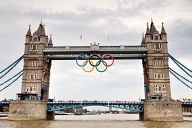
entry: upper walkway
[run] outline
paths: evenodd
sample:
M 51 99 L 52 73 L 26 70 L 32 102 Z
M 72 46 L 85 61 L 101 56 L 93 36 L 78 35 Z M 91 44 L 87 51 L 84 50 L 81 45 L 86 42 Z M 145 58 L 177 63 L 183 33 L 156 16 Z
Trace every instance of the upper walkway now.
M 90 46 L 59 46 L 45 47 L 44 51 L 43 49 L 44 54 L 50 59 L 55 60 L 63 59 L 61 60 L 75 60 L 79 54 L 85 53 L 86 54 L 98 54 L 109 54 L 113 55 L 114 59 L 141 59 L 145 57 L 146 57 L 147 51 L 147 47 L 139 45 L 137 46 L 127 46 L 123 45 L 117 46 L 106 46 L 92 45 Z

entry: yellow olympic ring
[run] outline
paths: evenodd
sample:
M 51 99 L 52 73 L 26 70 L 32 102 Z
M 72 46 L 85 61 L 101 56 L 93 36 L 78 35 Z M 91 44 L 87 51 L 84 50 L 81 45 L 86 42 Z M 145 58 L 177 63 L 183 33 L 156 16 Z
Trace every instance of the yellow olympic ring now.
M 82 69 L 86 72 L 92 72 L 94 70 L 94 66 L 93 66 L 92 66 L 91 70 L 87 70 L 84 68 L 86 63 L 88 62 L 86 61 L 84 61 L 82 65 Z M 90 60 L 90 63 L 93 65 L 94 65 L 94 62 Z

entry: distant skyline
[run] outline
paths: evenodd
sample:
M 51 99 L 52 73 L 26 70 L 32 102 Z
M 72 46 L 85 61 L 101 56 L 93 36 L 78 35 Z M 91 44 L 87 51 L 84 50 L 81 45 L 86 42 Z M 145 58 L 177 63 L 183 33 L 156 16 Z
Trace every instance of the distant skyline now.
M 146 31 L 146 24 L 151 22 L 151 16 L 158 31 L 161 31 L 161 23 L 164 22 L 164 26 L 168 36 L 168 45 L 169 53 L 191 69 L 192 69 L 192 56 L 191 52 L 192 46 L 192 18 L 191 14 L 192 10 L 192 0 L 104 0 L 106 1 L 100 0 L 95 1 L 85 0 L 74 1 L 68 0 L 40 0 L 42 1 L 35 0 L 28 2 L 24 0 L 20 0 L 16 2 L 13 0 L 8 0 L 4 1 L 0 1 L 0 49 L 1 53 L 0 60 L 0 71 L 15 60 L 21 56 L 24 52 L 25 35 L 28 29 L 30 23 L 32 32 L 36 31 L 41 20 L 45 26 L 46 35 L 52 35 L 53 45 L 57 46 L 72 45 L 90 45 L 90 43 L 97 42 L 101 45 L 140 45 L 142 37 L 142 33 Z M 102 74 L 95 71 L 90 73 L 86 73 L 78 67 L 74 61 L 52 61 L 50 88 L 50 94 L 49 98 L 55 98 L 58 100 L 137 100 L 140 98 L 144 98 L 144 89 L 142 61 L 140 60 L 115 60 L 115 64 Z M 191 90 L 178 81 L 170 73 L 172 96 L 175 99 L 182 97 L 192 97 Z M 21 78 L 14 85 L 1 92 L 0 93 L 0 100 L 4 99 L 5 97 L 15 99 L 17 93 L 21 92 Z M 23 64 L 21 64 L 12 72 L 12 75 L 22 69 Z M 178 69 L 171 60 L 168 61 L 171 68 Z M 5 78 L 0 80 L 0 83 L 12 76 L 10 74 Z M 178 71 L 182 73 L 179 69 Z

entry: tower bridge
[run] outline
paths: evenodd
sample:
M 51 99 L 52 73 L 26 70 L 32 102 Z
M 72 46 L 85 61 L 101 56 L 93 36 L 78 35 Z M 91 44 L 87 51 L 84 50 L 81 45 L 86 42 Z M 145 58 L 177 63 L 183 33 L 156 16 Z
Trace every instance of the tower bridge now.
M 118 107 L 139 111 L 141 120 L 170 121 L 182 121 L 182 107 L 191 107 L 191 104 L 181 103 L 181 102 L 172 100 L 171 95 L 169 71 L 174 75 L 181 76 L 173 71 L 175 70 L 170 69 L 168 63 L 169 56 L 176 64 L 181 65 L 183 71 L 186 69 L 191 72 L 192 71 L 180 63 L 174 58 L 168 54 L 168 49 L 167 34 L 162 23 L 161 32 L 157 31 L 152 20 L 150 26 L 147 25 L 145 36 L 144 34 L 140 45 L 131 46 L 127 45 L 111 46 L 101 46 L 101 44 L 95 42 L 90 44 L 90 46 L 54 46 L 51 38 L 46 35 L 44 26 L 41 23 L 36 31 L 32 34 L 29 26 L 26 36 L 24 56 L 21 57 L 24 59 L 24 65 L 22 70 L 20 76 L 16 77 L 18 74 L 15 75 L 16 78 L 13 82 L 19 78 L 22 74 L 22 81 L 21 92 L 17 94 L 19 98 L 3 105 L 9 105 L 9 113 L 8 120 L 29 120 L 52 119 L 54 118 L 54 110 L 63 109 L 67 107 L 72 107 L 96 105 Z M 101 58 L 105 55 L 109 55 L 109 58 L 106 57 L 105 59 L 111 58 L 120 60 L 125 59 L 142 59 L 144 79 L 145 100 L 141 103 L 134 103 L 128 102 L 129 103 L 119 102 L 121 103 L 112 102 L 48 102 L 49 97 L 50 77 L 51 62 L 54 60 L 72 60 L 83 59 L 88 61 L 94 68 L 94 65 L 86 58 L 85 54 L 88 56 L 92 56 L 91 60 L 98 60 L 97 56 Z M 6 72 L 2 77 L 8 73 L 21 59 L 20 57 L 19 59 L 2 71 L 0 73 Z M 187 84 L 182 81 L 179 77 L 175 77 L 180 81 L 190 88 Z M 4 87 L 0 92 L 12 84 L 12 83 Z M 7 82 L 7 81 L 0 85 L 0 86 Z

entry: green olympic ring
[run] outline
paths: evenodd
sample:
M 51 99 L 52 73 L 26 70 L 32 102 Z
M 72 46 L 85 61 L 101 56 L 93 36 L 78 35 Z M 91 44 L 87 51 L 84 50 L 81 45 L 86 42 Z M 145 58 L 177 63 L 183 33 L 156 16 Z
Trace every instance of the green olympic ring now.
M 105 69 L 104 70 L 100 70 L 99 71 L 98 66 L 96 66 L 96 70 L 99 72 L 105 72 L 106 71 L 108 66 L 105 66 Z M 104 60 L 102 62 L 106 64 L 104 65 L 108 65 L 107 64 Z M 97 64 L 99 61 L 95 64 L 97 65 Z

